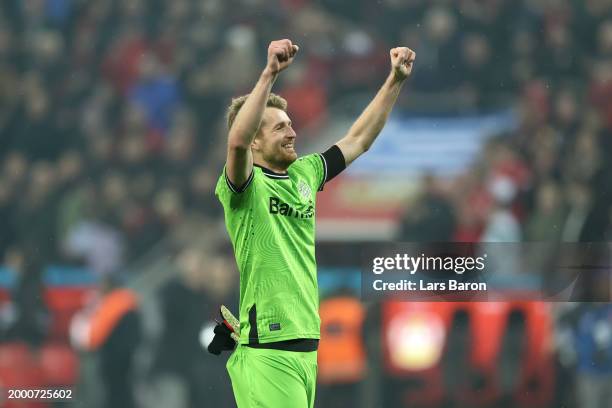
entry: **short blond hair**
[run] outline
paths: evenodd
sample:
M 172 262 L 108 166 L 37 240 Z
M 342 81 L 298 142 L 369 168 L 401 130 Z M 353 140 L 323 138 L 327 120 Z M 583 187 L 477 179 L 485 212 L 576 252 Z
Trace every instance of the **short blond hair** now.
M 244 104 L 246 100 L 250 94 L 246 94 L 239 97 L 233 98 L 230 105 L 227 110 L 227 121 L 228 129 L 230 129 L 239 111 Z M 265 107 L 272 107 L 277 108 L 287 113 L 287 101 L 279 95 L 272 93 L 270 93 Z

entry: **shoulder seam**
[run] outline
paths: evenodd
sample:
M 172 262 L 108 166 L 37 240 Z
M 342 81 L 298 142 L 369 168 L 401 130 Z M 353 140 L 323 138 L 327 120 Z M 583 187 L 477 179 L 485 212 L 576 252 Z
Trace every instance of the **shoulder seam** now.
M 318 154 L 322 161 L 323 167 L 323 177 L 318 189 L 318 191 L 323 191 L 324 185 L 326 181 L 327 177 L 327 162 L 324 156 L 325 155 L 318 153 L 320 154 Z
M 245 191 L 251 183 L 254 177 L 254 169 L 252 169 L 250 174 L 247 180 L 241 188 L 237 189 L 229 179 L 227 175 L 227 170 L 226 168 L 224 172 L 226 183 L 230 190 L 234 193 L 239 194 Z

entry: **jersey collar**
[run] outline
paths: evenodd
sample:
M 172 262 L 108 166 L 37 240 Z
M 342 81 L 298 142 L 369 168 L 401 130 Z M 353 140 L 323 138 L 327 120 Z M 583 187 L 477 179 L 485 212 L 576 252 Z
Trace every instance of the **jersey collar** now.
M 289 177 L 288 173 L 286 172 L 282 173 L 278 173 L 257 164 L 254 164 L 255 167 L 259 167 L 266 176 L 271 178 L 278 179 L 288 179 Z

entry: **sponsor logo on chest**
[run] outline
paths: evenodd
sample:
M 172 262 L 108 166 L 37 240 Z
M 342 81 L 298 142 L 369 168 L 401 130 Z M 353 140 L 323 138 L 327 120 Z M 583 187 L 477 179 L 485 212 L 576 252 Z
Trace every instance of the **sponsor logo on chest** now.
M 281 198 L 275 196 L 269 197 L 269 201 L 268 205 L 270 214 L 283 216 L 300 219 L 306 219 L 314 217 L 314 204 L 312 198 L 312 189 L 305 181 L 301 179 L 296 183 L 297 193 L 296 201 L 290 199 L 290 202 L 286 202 Z M 295 189 L 293 195 L 295 198 Z
M 314 208 L 312 205 L 304 206 L 304 209 L 299 210 L 291 206 L 277 197 L 269 197 L 269 213 L 275 215 L 279 215 L 288 217 L 305 219 L 306 218 L 312 218 L 314 215 Z

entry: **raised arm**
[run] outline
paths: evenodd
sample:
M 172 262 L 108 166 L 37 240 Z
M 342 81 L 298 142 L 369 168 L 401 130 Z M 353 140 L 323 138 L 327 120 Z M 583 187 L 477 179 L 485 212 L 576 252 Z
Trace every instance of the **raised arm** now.
M 279 73 L 291 64 L 299 48 L 287 39 L 271 42 L 268 49 L 267 64 L 255 86 L 238 112 L 228 134 L 228 145 L 226 165 L 227 176 L 232 184 L 239 188 L 245 184 L 252 172 L 253 162 L 251 144 L 256 135 L 261 123 L 264 111 L 273 85 Z
M 402 85 L 406 78 L 410 75 L 415 57 L 415 53 L 411 49 L 404 47 L 390 49 L 391 64 L 392 68 L 390 73 L 385 82 L 374 98 L 351 127 L 347 134 L 336 144 L 340 149 L 344 157 L 347 166 L 358 157 L 369 149 L 380 132 L 383 128 L 400 92 Z

